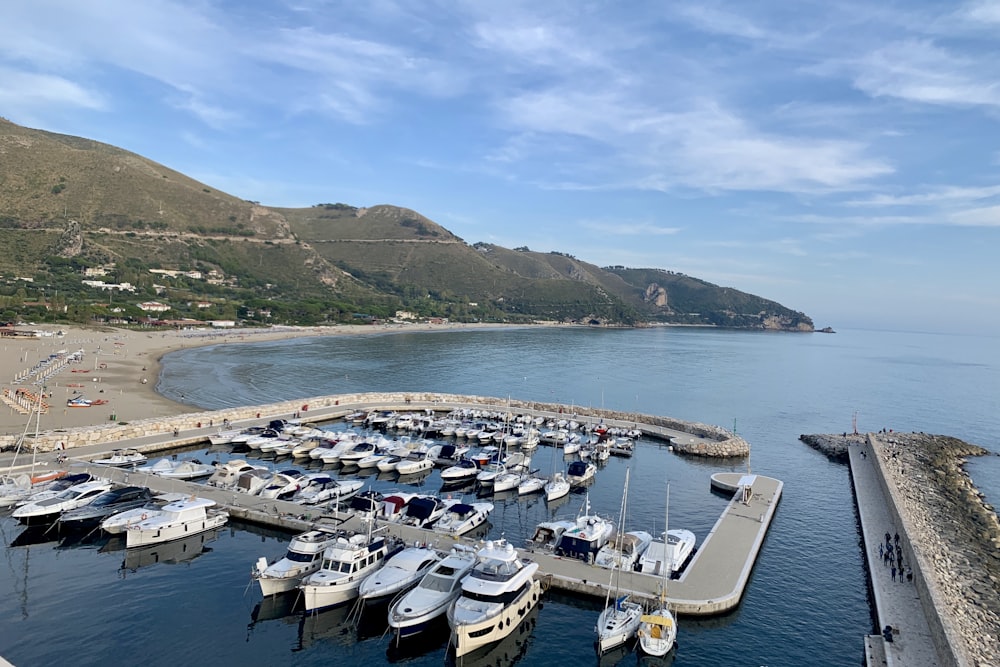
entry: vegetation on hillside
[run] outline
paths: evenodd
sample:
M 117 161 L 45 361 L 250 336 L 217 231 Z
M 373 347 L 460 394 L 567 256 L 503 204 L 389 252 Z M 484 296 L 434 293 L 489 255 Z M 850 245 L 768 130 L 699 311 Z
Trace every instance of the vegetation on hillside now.
M 324 203 L 301 209 L 272 208 L 235 198 L 135 154 L 91 140 L 28 129 L 0 120 L 0 241 L 7 250 L 0 257 L 0 317 L 6 320 L 136 321 L 143 318 L 209 320 L 301 324 L 383 320 L 403 311 L 420 318 L 437 317 L 455 320 L 524 322 L 547 320 L 607 325 L 665 322 L 722 326 L 812 330 L 809 318 L 772 301 L 677 274 L 652 269 L 600 268 L 560 252 L 542 253 L 487 244 L 471 245 L 418 212 L 387 205 L 364 208 L 342 203 Z M 139 309 L 151 301 L 169 309 L 160 313 Z

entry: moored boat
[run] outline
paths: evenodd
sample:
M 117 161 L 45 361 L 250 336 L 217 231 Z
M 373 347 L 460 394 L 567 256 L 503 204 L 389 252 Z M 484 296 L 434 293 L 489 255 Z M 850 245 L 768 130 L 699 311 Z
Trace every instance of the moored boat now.
M 253 570 L 253 578 L 257 581 L 264 597 L 293 590 L 299 585 L 304 577 L 318 570 L 321 564 L 325 549 L 336 543 L 337 538 L 346 534 L 342 531 L 331 527 L 318 526 L 293 537 L 289 543 L 286 553 L 282 558 L 270 563 L 263 556 L 258 560 Z
M 448 609 L 447 615 L 451 632 L 450 644 L 458 658 L 479 648 L 499 641 L 513 632 L 528 613 L 537 604 L 541 594 L 541 583 L 534 577 L 539 565 L 527 559 L 521 559 L 512 544 L 503 539 L 488 542 L 477 553 L 477 563 L 462 583 L 462 592 Z
M 445 614 L 450 605 L 461 593 L 463 580 L 477 562 L 475 551 L 462 545 L 455 545 L 447 556 L 433 567 L 420 581 L 416 586 L 393 603 L 388 612 L 388 625 L 395 633 L 397 641 L 418 635 L 438 618 Z
M 128 467 L 137 466 L 146 463 L 147 457 L 136 449 L 130 448 L 124 449 L 115 449 L 109 456 L 91 461 L 96 464 L 118 467 Z
M 427 547 L 416 546 L 403 549 L 388 559 L 383 567 L 364 579 L 359 589 L 359 597 L 366 603 L 371 604 L 385 601 L 417 584 L 427 573 L 436 564 L 442 559 L 442 555 L 434 549 Z
M 336 542 L 325 550 L 320 569 L 304 578 L 298 588 L 302 591 L 306 611 L 311 611 L 339 605 L 356 598 L 361 584 L 366 577 L 384 566 L 386 559 L 402 548 L 398 540 L 384 535 L 374 535 L 370 533 L 338 537 Z
M 129 548 L 168 541 L 207 531 L 225 524 L 228 519 L 228 513 L 215 507 L 215 500 L 204 498 L 191 497 L 187 499 L 166 504 L 158 515 L 149 517 L 129 526 L 126 532 L 126 544 Z
M 433 531 L 456 537 L 468 533 L 486 522 L 490 513 L 494 508 L 494 504 L 487 502 L 479 502 L 467 503 L 460 502 L 449 505 L 443 517 L 434 524 Z
M 94 480 L 74 485 L 60 492 L 56 495 L 22 505 L 14 510 L 11 516 L 24 525 L 52 524 L 63 512 L 82 507 L 92 502 L 101 494 L 114 488 L 111 482 Z

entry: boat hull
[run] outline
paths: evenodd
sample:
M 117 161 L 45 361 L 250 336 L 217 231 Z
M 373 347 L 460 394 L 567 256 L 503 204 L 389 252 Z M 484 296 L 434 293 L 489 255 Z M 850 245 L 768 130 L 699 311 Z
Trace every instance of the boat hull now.
M 171 541 L 214 529 L 220 527 L 228 521 L 228 514 L 221 513 L 204 517 L 195 521 L 152 529 L 145 529 L 139 526 L 130 526 L 126 532 L 126 547 L 130 548 Z
M 538 602 L 541 592 L 540 582 L 535 578 L 529 587 L 525 588 L 523 594 L 504 607 L 497 614 L 473 623 L 456 624 L 453 613 L 454 605 L 448 609 L 448 618 L 451 629 L 451 643 L 455 652 L 455 657 L 460 657 L 482 647 L 502 640 L 514 631 Z

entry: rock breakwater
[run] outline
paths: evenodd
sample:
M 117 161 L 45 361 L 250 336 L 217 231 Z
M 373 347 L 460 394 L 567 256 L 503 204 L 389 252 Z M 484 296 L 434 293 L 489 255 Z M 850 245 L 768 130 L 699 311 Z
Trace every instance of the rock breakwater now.
M 832 460 L 843 462 L 848 462 L 848 449 L 850 445 L 858 445 L 866 442 L 866 434 L 851 434 L 845 433 L 841 435 L 833 434 L 804 434 L 799 436 L 800 440 L 817 450 L 825 454 Z
M 962 466 L 967 457 L 990 454 L 987 450 L 952 437 L 919 433 L 880 433 L 870 435 L 870 443 L 881 460 L 881 466 L 900 513 L 907 522 L 910 541 L 960 664 L 995 665 L 1000 659 L 1000 523 L 994 508 L 986 503 Z

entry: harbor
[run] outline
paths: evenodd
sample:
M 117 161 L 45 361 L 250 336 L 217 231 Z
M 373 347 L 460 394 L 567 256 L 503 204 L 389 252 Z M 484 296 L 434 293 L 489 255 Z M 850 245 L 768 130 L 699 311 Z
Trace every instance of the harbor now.
M 765 476 L 721 472 L 705 482 L 708 488 L 733 496 L 709 534 L 679 577 L 670 583 L 667 599 L 673 612 L 688 615 L 716 615 L 737 607 L 781 496 L 782 482 Z M 357 412 L 423 412 L 442 415 L 457 410 L 480 410 L 485 405 L 500 406 L 503 402 L 496 398 L 437 396 L 415 400 L 410 394 L 395 402 L 369 395 L 360 400 L 350 396 L 313 398 L 287 413 L 287 405 L 249 407 L 251 418 L 233 422 L 233 410 L 185 416 L 182 421 L 185 427 L 195 418 L 194 428 L 176 428 L 177 419 L 161 426 L 165 434 L 115 441 L 113 449 L 134 449 L 149 456 L 203 443 L 225 423 L 233 428 L 265 425 L 275 419 L 308 417 L 309 421 L 320 425 Z M 141 485 L 156 493 L 182 493 L 211 499 L 234 518 L 294 533 L 306 530 L 318 521 L 352 532 L 364 531 L 364 516 L 352 511 L 320 511 L 285 500 L 271 500 L 123 468 L 96 464 L 91 461 L 112 451 L 107 446 L 91 445 L 61 449 L 73 472 L 84 472 L 125 485 Z M 723 440 L 714 432 L 710 438 L 700 426 L 695 434 L 678 428 L 682 423 L 673 421 L 670 427 L 638 420 L 641 416 L 631 414 L 632 420 L 613 418 L 611 414 L 571 412 L 573 406 L 549 406 L 538 410 L 512 403 L 510 408 L 528 416 L 555 419 L 568 416 L 597 419 L 608 426 L 639 429 L 645 438 L 670 446 L 676 441 L 699 447 L 718 446 Z M 545 587 L 602 599 L 608 595 L 607 571 L 584 562 L 539 551 L 525 553 L 538 562 Z M 617 585 L 620 590 L 649 605 L 660 599 L 661 577 L 624 570 Z M 409 543 L 441 544 L 443 536 L 431 530 L 385 522 L 386 533 Z M 45 462 L 53 466 L 55 454 L 49 452 Z M 464 537 L 461 541 L 472 547 L 477 542 Z

